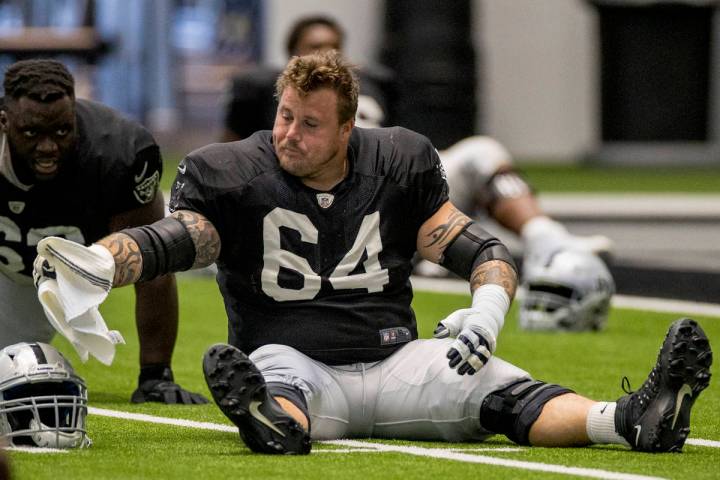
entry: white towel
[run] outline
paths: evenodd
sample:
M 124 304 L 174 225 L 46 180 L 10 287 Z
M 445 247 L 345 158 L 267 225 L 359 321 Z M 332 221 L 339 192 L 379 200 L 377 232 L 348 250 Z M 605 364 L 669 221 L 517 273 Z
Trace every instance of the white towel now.
M 112 255 L 106 248 L 99 245 L 93 245 L 89 247 L 57 237 L 48 237 L 41 240 L 37 246 L 39 256 L 35 264 L 36 273 L 42 266 L 43 257 L 55 271 L 56 279 L 43 276 L 38 284 L 38 297 L 48 319 L 55 329 L 70 341 L 84 363 L 90 354 L 106 365 L 111 365 L 114 358 L 116 344 L 125 342 L 120 332 L 108 328 L 97 307 L 104 301 L 112 285 L 115 267 Z

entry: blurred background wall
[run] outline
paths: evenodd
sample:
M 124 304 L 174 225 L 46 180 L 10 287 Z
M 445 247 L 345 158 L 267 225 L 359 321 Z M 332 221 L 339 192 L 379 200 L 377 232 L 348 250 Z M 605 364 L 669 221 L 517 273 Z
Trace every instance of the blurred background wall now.
M 322 13 L 335 17 L 347 32 L 346 54 L 358 64 L 375 64 L 392 58 L 396 64 L 412 55 L 412 41 L 421 41 L 416 53 L 420 67 L 406 76 L 406 111 L 413 111 L 414 102 L 427 97 L 422 83 L 409 81 L 419 76 L 430 82 L 445 82 L 445 90 L 466 101 L 447 108 L 458 112 L 457 119 L 438 117 L 436 130 L 419 119 L 402 119 L 440 144 L 451 141 L 453 127 L 459 137 L 478 132 L 496 137 L 521 161 L 576 162 L 591 158 L 612 162 L 640 159 L 640 163 L 660 159 L 717 164 L 717 139 L 719 135 L 718 35 L 713 16 L 716 0 L 594 0 L 595 6 L 585 0 L 469 0 L 412 2 L 401 0 L 43 0 L 0 0 L 0 64 L 6 65 L 14 59 L 41 53 L 61 54 L 76 72 L 84 92 L 143 121 L 164 141 L 183 151 L 217 140 L 221 126 L 224 95 L 230 76 L 258 62 L 281 67 L 285 60 L 285 36 L 290 25 L 304 15 Z M 707 94 L 699 97 L 706 105 L 694 114 L 706 128 L 699 138 L 679 138 L 670 143 L 638 142 L 629 137 L 620 142 L 607 142 L 608 118 L 603 118 L 602 79 L 607 83 L 607 55 L 618 55 L 619 45 L 636 43 L 609 31 L 619 39 L 610 52 L 611 42 L 601 41 L 601 34 L 607 34 L 608 17 L 598 12 L 619 7 L 665 8 L 668 27 L 639 40 L 651 47 L 661 32 L 675 33 L 672 45 L 679 45 L 673 57 L 658 57 L 657 63 L 672 67 L 683 56 L 711 56 L 715 61 L 700 59 L 708 68 L 695 74 L 705 79 Z M 21 29 L 54 26 L 56 33 L 84 26 L 94 29 L 94 40 L 79 50 L 52 48 Z M 448 75 L 432 75 L 443 58 L 423 58 L 423 50 L 454 35 L 462 47 L 464 27 L 468 33 L 468 46 L 473 56 L 447 68 Z M 713 24 L 711 34 L 692 41 L 712 44 L 699 53 L 683 53 L 685 39 L 703 28 Z M 692 22 L 674 32 L 675 8 L 699 7 Z M 410 21 L 402 49 L 393 50 L 393 37 L 387 31 Z M 643 17 L 648 9 L 626 10 L 620 12 L 632 31 L 634 19 Z M 432 28 L 448 24 L 446 36 Z M 624 100 L 632 113 L 632 95 Z M 464 93 L 468 80 L 474 88 Z

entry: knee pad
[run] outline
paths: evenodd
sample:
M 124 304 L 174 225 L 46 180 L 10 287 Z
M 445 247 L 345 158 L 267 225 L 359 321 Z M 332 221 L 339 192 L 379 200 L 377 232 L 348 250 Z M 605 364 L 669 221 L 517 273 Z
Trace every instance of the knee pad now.
M 480 413 L 480 420 L 482 428 L 498 434 L 503 434 L 516 443 L 522 445 L 529 445 L 529 430 L 539 416 L 545 404 L 553 398 L 573 391 L 561 386 L 534 380 L 522 380 L 512 384 L 505 388 L 491 393 L 484 399 Z
M 506 199 L 512 199 L 526 196 L 533 193 L 533 191 L 529 184 L 525 181 L 521 174 L 512 169 L 504 169 L 494 173 L 479 193 L 479 203 L 486 209 L 491 209 L 499 201 Z

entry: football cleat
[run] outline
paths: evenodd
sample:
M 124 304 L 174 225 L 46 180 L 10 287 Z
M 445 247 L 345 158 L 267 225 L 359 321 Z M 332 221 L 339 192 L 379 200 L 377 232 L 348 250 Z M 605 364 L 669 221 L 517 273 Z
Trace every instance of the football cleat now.
M 709 384 L 710 377 L 709 368 L 712 362 L 712 352 L 706 335 L 696 321 L 683 317 L 672 324 L 666 336 L 658 355 L 657 363 L 640 389 L 629 393 L 618 400 L 615 415 L 615 423 L 617 432 L 626 439 L 634 450 L 653 452 L 680 452 L 690 432 L 690 415 L 692 406 L 699 395 Z
M 204 355 L 203 368 L 205 379 L 215 402 L 228 419 L 238 427 L 240 435 L 245 444 L 254 452 L 274 454 L 308 454 L 311 449 L 310 436 L 297 421 L 284 411 L 275 399 L 270 396 L 263 376 L 251 360 L 237 348 L 224 344 L 217 344 L 210 347 Z

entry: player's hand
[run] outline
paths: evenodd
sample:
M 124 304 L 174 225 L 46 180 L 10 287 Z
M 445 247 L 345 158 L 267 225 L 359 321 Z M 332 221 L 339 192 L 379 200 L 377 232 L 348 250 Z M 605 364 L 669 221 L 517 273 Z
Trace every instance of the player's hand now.
M 469 308 L 455 311 L 439 323 L 434 333 L 434 338 L 456 338 L 450 346 L 446 355 L 449 361 L 449 368 L 457 369 L 457 373 L 461 375 L 465 374 L 472 375 L 486 364 L 494 351 L 495 341 L 493 335 L 481 326 L 489 321 L 486 313 L 474 308 Z
M 501 286 L 493 284 L 487 284 L 479 287 L 473 294 L 472 306 L 469 308 L 457 310 L 444 319 L 440 321 L 434 333 L 434 338 L 456 338 L 449 346 L 446 356 L 449 361 L 449 367 L 456 370 L 459 375 L 472 375 L 488 363 L 496 347 L 496 339 L 504 323 L 504 317 L 508 310 L 510 303 L 510 299 L 505 291 Z
M 140 383 L 138 387 L 133 393 L 131 397 L 131 402 L 135 403 L 156 402 L 168 404 L 204 404 L 209 402 L 202 394 L 187 391 L 175 382 L 171 370 L 167 367 L 162 375 L 162 378 L 154 379 L 148 379 Z

